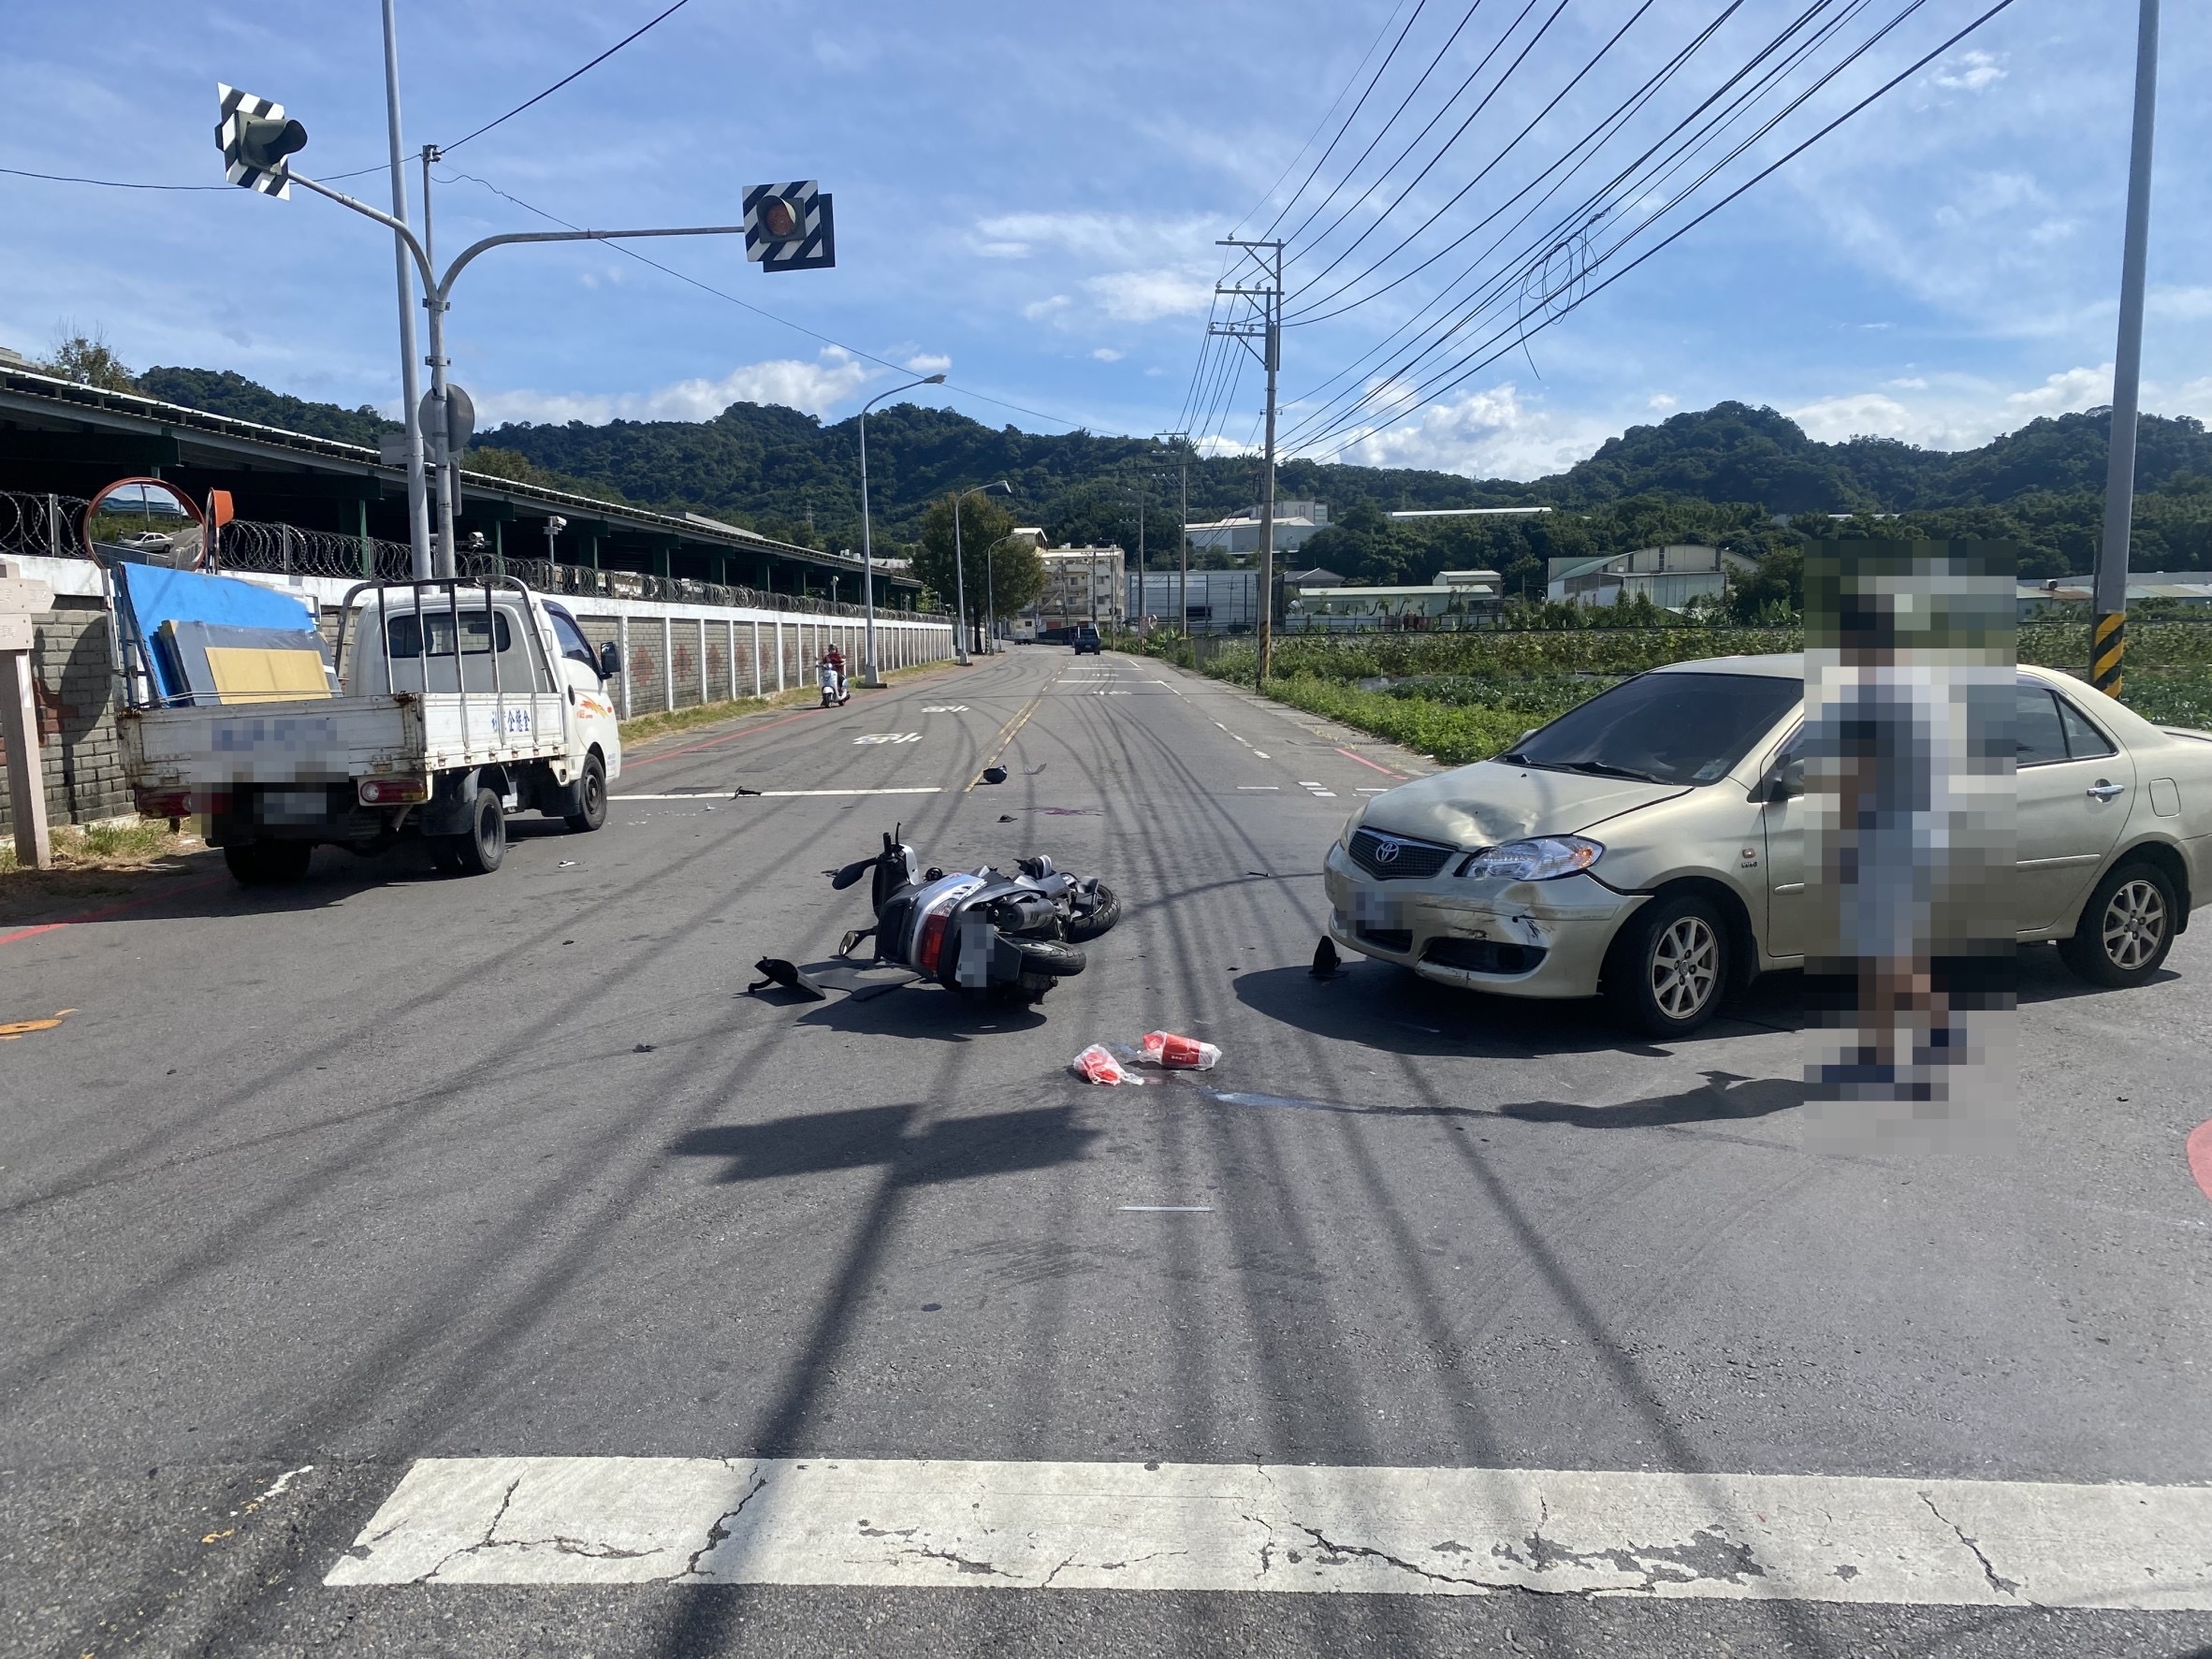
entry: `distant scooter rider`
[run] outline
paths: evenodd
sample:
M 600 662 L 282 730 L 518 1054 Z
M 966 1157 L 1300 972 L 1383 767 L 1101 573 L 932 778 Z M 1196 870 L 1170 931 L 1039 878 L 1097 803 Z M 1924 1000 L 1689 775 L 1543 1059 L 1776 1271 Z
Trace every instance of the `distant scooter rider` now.
M 832 700 L 841 704 L 848 696 L 844 658 L 837 646 L 832 644 L 820 659 L 819 665 L 822 672 L 823 698 L 826 703 Z

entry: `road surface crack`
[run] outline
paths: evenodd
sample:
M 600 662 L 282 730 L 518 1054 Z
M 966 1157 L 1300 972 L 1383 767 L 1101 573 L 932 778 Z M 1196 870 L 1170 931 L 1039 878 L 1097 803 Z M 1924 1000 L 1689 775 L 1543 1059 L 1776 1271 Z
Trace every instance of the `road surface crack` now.
M 1347 1546 L 1332 1541 L 1318 1528 L 1298 1521 L 1298 1528 L 1308 1535 L 1317 1548 L 1326 1552 L 1343 1558 L 1368 1557 L 1432 1581 L 1484 1590 L 1502 1587 L 1480 1579 L 1436 1573 L 1382 1550 L 1363 1546 Z
M 450 1551 L 440 1559 L 422 1578 L 425 1582 L 435 1579 L 453 1561 L 493 1544 L 498 1527 L 506 1513 L 523 1477 L 518 1476 L 507 1485 L 497 1509 L 480 1540 Z
M 1967 1536 L 1957 1522 L 1942 1513 L 1927 1492 L 1918 1494 L 1932 1515 L 1951 1530 L 1961 1545 L 1972 1554 L 1979 1564 L 1987 1583 L 2001 1594 L 2018 1599 L 2018 1582 L 2000 1576 L 1975 1538 Z
M 756 1472 L 753 1477 L 753 1483 L 741 1497 L 737 1505 L 722 1513 L 709 1527 L 706 1538 L 703 1545 L 689 1557 L 682 1576 L 688 1577 L 699 1574 L 702 1559 L 731 1535 L 728 1523 L 736 1517 L 758 1492 L 765 1488 L 767 1479 Z
M 975 1561 L 951 1550 L 942 1550 L 923 1546 L 910 1546 L 907 1553 L 943 1561 L 954 1564 L 964 1575 L 993 1576 L 1013 1579 L 1015 1575 L 1005 1572 L 990 1563 Z

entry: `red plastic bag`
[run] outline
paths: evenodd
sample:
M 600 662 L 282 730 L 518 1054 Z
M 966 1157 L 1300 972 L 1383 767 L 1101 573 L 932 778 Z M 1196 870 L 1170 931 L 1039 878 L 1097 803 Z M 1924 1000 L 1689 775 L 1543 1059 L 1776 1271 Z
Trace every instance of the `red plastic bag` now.
M 1132 1074 L 1111 1050 L 1101 1044 L 1093 1044 L 1082 1051 L 1070 1063 L 1070 1070 L 1088 1082 L 1105 1085 L 1141 1084 L 1143 1080 Z
M 1222 1059 L 1222 1050 L 1211 1043 L 1163 1031 L 1146 1033 L 1142 1040 L 1143 1052 L 1150 1061 L 1166 1069 L 1209 1070 Z

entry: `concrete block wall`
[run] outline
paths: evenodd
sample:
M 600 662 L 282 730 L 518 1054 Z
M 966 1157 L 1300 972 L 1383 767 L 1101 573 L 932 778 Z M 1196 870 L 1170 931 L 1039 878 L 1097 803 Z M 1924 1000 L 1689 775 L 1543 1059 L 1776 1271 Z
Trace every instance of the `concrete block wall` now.
M 33 663 L 40 734 L 40 749 L 51 822 L 84 822 L 128 814 L 133 810 L 114 717 L 114 681 L 106 608 L 96 601 L 63 596 L 52 611 L 35 617 Z M 0 833 L 13 835 L 9 793 L 0 773 Z
M 834 640 L 856 678 L 865 654 L 865 622 L 849 617 L 638 600 L 565 599 L 593 646 L 610 638 L 622 646 L 626 670 L 614 688 L 622 718 L 813 686 L 817 660 Z M 97 568 L 83 560 L 22 557 L 23 575 L 48 583 L 56 592 L 55 610 L 34 618 L 36 647 L 34 654 L 50 822 L 79 824 L 133 812 L 115 719 L 115 679 L 107 611 Z M 942 618 L 879 617 L 876 640 L 885 673 L 951 659 L 955 652 L 952 625 Z M 269 575 L 245 578 L 317 601 L 321 631 L 335 643 L 339 606 L 352 584 L 342 579 Z M 5 782 L 0 780 L 0 835 L 11 832 Z

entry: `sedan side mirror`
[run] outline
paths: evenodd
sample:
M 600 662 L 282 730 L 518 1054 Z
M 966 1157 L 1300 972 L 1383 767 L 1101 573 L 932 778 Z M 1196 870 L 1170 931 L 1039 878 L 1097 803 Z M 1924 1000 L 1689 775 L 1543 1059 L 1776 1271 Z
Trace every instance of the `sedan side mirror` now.
M 613 641 L 604 642 L 600 649 L 597 671 L 603 681 L 618 678 L 622 674 L 622 656 L 618 645 Z
M 1754 793 L 1754 800 L 1765 804 L 1779 804 L 1806 794 L 1803 758 L 1792 758 L 1784 761 L 1769 771 Z

